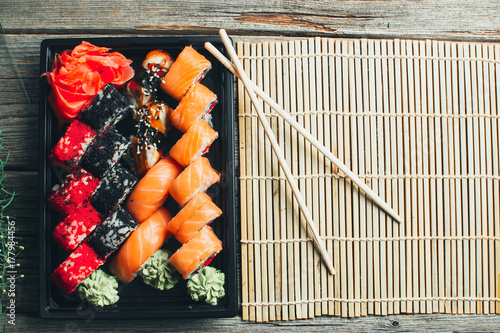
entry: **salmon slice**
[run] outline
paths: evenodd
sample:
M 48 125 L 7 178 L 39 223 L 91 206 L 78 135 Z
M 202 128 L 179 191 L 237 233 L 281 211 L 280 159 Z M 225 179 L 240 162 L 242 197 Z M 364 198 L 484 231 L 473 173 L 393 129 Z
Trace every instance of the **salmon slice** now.
M 208 88 L 200 83 L 194 83 L 175 109 L 170 114 L 172 125 L 185 133 L 193 123 L 199 118 L 209 113 L 215 105 L 217 101 L 217 96 Z
M 222 250 L 222 242 L 217 237 L 213 231 L 209 226 L 205 226 L 199 231 L 196 234 L 190 241 L 182 245 L 172 256 L 169 261 L 185 279 L 187 279 L 207 260 Z
M 144 263 L 155 251 L 159 249 L 162 245 L 171 235 L 167 230 L 167 226 L 172 217 L 170 212 L 166 208 L 162 207 L 155 212 L 136 229 L 132 233 L 123 245 L 110 265 L 110 271 L 120 280 L 127 283 L 131 282 L 135 277 L 137 272 Z
M 171 157 L 167 156 L 159 160 L 146 174 L 137 184 L 128 199 L 125 207 L 134 218 L 140 223 L 144 221 L 160 207 L 164 204 L 168 196 L 172 181 L 180 174 L 182 168 Z
M 211 62 L 193 48 L 190 46 L 186 46 L 176 59 L 163 79 L 161 85 L 161 89 L 178 101 L 184 96 L 189 88 L 193 83 L 201 80 L 211 67 Z
M 172 183 L 170 187 L 170 194 L 175 201 L 182 207 L 198 193 L 203 192 L 212 185 L 220 181 L 220 174 L 212 168 L 208 159 L 204 157 L 199 157 L 188 166 Z
M 188 242 L 203 226 L 207 225 L 221 215 L 222 211 L 213 203 L 211 198 L 205 193 L 201 192 L 196 195 L 187 204 L 169 223 L 167 227 L 168 231 L 172 233 L 179 242 L 184 243 Z
M 171 149 L 169 155 L 177 161 L 181 166 L 186 167 L 193 161 L 205 153 L 209 149 L 207 149 L 218 136 L 218 134 L 204 119 L 198 119 L 176 143 Z

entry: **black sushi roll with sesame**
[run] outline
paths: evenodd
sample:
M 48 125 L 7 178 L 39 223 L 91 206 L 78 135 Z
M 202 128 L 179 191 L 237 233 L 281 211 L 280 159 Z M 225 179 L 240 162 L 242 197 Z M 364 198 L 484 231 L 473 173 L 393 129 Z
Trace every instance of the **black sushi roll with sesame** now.
M 85 169 L 91 173 L 96 177 L 101 178 L 119 161 L 121 157 L 128 148 L 131 142 L 124 137 L 113 128 L 111 128 L 97 136 L 85 153 L 81 165 Z
M 88 240 L 89 245 L 93 247 L 94 250 L 104 258 L 106 258 L 118 248 L 140 224 L 132 217 L 130 213 L 120 206 L 116 206 L 109 216 L 99 225 L 89 237 Z
M 137 177 L 130 171 L 118 163 L 109 171 L 108 171 L 106 175 L 100 182 L 93 194 L 90 200 L 91 203 L 101 215 L 108 216 L 113 209 L 118 205 L 122 203 L 138 181 Z
M 116 89 L 113 84 L 107 84 L 94 98 L 88 106 L 79 113 L 80 121 L 91 127 L 95 131 L 99 133 L 107 129 L 115 124 L 127 114 L 130 112 L 131 108 L 129 101 L 120 93 Z

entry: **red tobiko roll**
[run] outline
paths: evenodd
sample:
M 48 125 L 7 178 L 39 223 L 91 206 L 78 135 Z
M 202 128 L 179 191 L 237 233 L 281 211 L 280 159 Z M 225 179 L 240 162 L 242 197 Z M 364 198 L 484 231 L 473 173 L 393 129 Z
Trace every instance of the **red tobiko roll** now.
M 54 60 L 52 71 L 46 73 L 48 82 L 52 86 L 52 90 L 49 95 L 48 100 L 58 119 L 62 122 L 69 122 L 78 116 L 78 112 L 88 105 L 96 95 L 106 84 L 111 83 L 120 87 L 134 76 L 134 71 L 130 65 L 133 61 L 124 57 L 121 53 L 115 52 L 108 52 L 109 48 L 95 46 L 84 41 L 72 50 L 65 50 L 61 54 L 57 54 Z

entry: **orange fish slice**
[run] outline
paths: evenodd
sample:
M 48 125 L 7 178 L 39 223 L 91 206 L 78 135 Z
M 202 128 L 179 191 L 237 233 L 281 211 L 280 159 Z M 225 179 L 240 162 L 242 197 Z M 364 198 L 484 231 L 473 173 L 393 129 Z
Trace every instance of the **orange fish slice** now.
M 207 149 L 218 136 L 218 134 L 204 119 L 198 119 L 176 143 L 171 149 L 169 154 L 173 158 L 182 166 L 186 167 L 193 161 L 205 153 L 209 149 Z
M 146 174 L 137 184 L 128 199 L 125 206 L 131 215 L 135 217 L 138 223 L 141 223 L 145 220 L 159 208 L 163 205 L 166 200 L 170 190 L 172 181 L 180 174 L 182 168 L 171 157 L 167 156 L 159 160 Z
M 184 243 L 188 242 L 203 226 L 207 225 L 221 215 L 222 211 L 213 203 L 211 198 L 205 193 L 201 192 L 196 195 L 187 204 L 169 223 L 167 227 L 168 231 L 172 233 L 179 242 Z
M 216 254 L 222 250 L 222 242 L 217 237 L 209 226 L 205 226 L 188 242 L 182 245 L 171 257 L 169 261 L 177 270 L 182 275 L 184 279 L 188 279 L 194 271 L 213 255 Z
M 220 181 L 220 174 L 212 168 L 208 159 L 204 157 L 200 157 L 194 161 L 174 180 L 170 186 L 170 194 L 175 201 L 182 207 L 198 193 L 203 192 L 212 185 Z
M 199 118 L 209 113 L 215 105 L 217 101 L 217 96 L 208 88 L 200 83 L 196 83 L 191 86 L 186 94 L 181 100 L 177 107 L 172 111 L 170 116 L 172 125 L 185 133 L 193 123 Z
M 171 219 L 171 214 L 166 208 L 161 207 L 139 226 L 130 236 L 123 245 L 110 265 L 110 271 L 120 280 L 127 283 L 131 282 L 135 277 L 138 270 L 151 255 L 162 246 L 162 245 L 171 235 L 167 230 L 168 223 Z
M 211 62 L 193 48 L 190 46 L 186 46 L 176 59 L 163 79 L 161 85 L 161 89 L 178 101 L 184 96 L 189 88 L 193 83 L 201 80 L 211 67 Z

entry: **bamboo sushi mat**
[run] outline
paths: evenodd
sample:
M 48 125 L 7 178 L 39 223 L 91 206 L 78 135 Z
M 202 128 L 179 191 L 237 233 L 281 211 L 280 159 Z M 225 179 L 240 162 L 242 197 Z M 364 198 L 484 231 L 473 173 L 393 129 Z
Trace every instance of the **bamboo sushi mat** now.
M 264 110 L 308 205 L 335 266 L 336 275 L 329 274 L 305 229 L 305 222 L 268 141 L 241 83 L 238 87 L 241 218 L 242 317 L 252 321 L 289 320 L 327 315 L 348 317 L 405 313 L 461 313 L 483 314 L 500 313 L 500 175 L 499 171 L 500 113 L 500 44 L 402 40 L 357 40 L 316 38 L 283 42 L 248 43 L 239 41 L 236 48 L 249 76 L 300 123 L 404 217 L 404 225 L 393 221 L 301 136 L 264 103 Z

